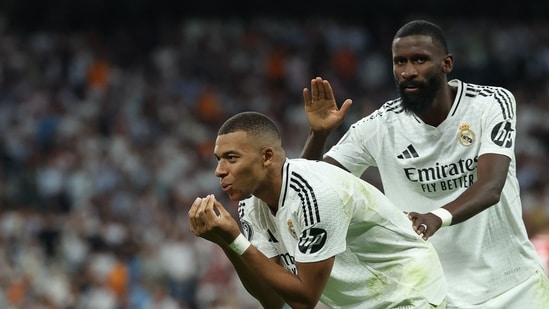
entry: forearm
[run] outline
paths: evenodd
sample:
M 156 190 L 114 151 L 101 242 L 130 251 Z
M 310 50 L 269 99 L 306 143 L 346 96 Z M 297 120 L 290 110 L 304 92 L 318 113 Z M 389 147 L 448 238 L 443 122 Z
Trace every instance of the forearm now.
M 490 207 L 492 207 L 500 200 L 501 192 L 505 180 L 500 179 L 484 178 L 488 181 L 478 181 L 472 185 L 466 190 L 456 199 L 426 214 L 421 214 L 414 212 L 408 212 L 408 218 L 413 222 L 412 226 L 418 235 L 423 235 L 423 239 L 427 240 L 430 237 L 439 229 L 445 226 L 459 224 L 471 218 Z
M 305 287 L 300 277 L 289 271 L 273 260 L 269 259 L 253 246 L 251 246 L 241 255 L 236 254 L 229 248 L 224 249 L 237 272 L 240 279 L 248 291 L 266 308 L 280 308 L 286 303 L 293 308 L 313 308 L 317 304 L 323 288 L 318 288 L 314 285 L 322 286 L 326 283 L 316 282 Z
M 474 184 L 455 200 L 443 206 L 445 208 L 452 214 L 452 225 L 466 221 L 477 214 L 499 202 L 501 191 L 496 187 L 491 186 L 488 184 L 482 184 L 478 182 Z
M 227 246 L 222 246 L 222 248 L 228 258 L 233 265 L 242 284 L 249 293 L 260 302 L 263 308 L 270 309 L 277 309 L 282 308 L 285 302 L 264 280 L 260 280 L 255 273 L 243 260 L 240 256 Z
M 321 160 L 324 153 L 325 146 L 329 133 L 325 133 L 315 132 L 311 130 L 307 138 L 305 145 L 301 154 L 301 158 L 313 160 Z
M 490 154 L 486 154 L 479 157 L 478 168 L 477 172 L 478 180 L 474 183 L 455 200 L 449 203 L 443 207 L 452 213 L 452 224 L 456 224 L 465 221 L 481 212 L 499 202 L 503 188 L 505 184 L 510 158 L 500 155 Z

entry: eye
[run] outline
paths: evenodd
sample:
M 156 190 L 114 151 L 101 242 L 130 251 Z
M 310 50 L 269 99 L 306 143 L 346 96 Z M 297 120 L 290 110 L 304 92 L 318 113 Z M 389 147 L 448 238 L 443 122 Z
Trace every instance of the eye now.
M 423 63 L 427 62 L 428 58 L 427 60 L 427 57 L 423 57 L 422 56 L 415 58 L 415 60 L 414 61 L 419 64 L 423 64 Z
M 235 155 L 228 155 L 226 158 L 228 162 L 233 163 L 237 161 L 238 157 Z
M 401 66 L 405 64 L 406 62 L 406 60 L 402 59 L 395 58 L 394 60 L 394 64 L 398 66 Z

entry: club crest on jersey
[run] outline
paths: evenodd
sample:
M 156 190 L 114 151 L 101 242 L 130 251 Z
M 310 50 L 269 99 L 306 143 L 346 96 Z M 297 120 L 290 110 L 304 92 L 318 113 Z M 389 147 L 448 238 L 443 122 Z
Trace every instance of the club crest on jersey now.
M 297 239 L 297 235 L 294 228 L 293 223 L 291 220 L 288 220 L 287 223 L 289 230 L 293 238 Z
M 471 130 L 469 125 L 467 124 L 463 124 L 459 126 L 458 140 L 461 145 L 465 146 L 469 146 L 473 144 L 476 138 L 475 133 Z

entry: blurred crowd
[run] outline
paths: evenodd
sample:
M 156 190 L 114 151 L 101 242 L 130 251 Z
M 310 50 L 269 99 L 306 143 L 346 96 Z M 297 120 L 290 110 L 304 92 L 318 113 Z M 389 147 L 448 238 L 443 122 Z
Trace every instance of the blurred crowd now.
M 390 42 L 401 21 L 365 23 L 333 20 L 255 18 L 247 20 L 231 19 L 185 19 L 175 26 L 163 26 L 135 31 L 120 28 L 108 33 L 89 31 L 47 31 L 19 32 L 0 27 L 0 308 L 119 309 L 258 308 L 257 303 L 244 291 L 232 267 L 219 248 L 191 234 L 186 214 L 195 197 L 212 193 L 234 212 L 237 206 L 225 197 L 214 174 L 216 162 L 212 152 L 218 126 L 229 116 L 243 110 L 262 111 L 278 121 L 289 157 L 298 157 L 309 130 L 303 110 L 302 91 L 316 75 L 330 80 L 339 103 L 350 97 L 354 103 L 344 125 L 331 138 L 333 143 L 348 125 L 397 95 L 392 76 Z M 530 235 L 548 262 L 549 247 L 549 105 L 549 21 L 466 20 L 456 19 L 433 20 L 445 28 L 456 65 L 449 77 L 471 82 L 508 87 L 516 95 L 518 120 L 516 150 L 525 221 Z M 363 177 L 382 188 L 374 170 Z

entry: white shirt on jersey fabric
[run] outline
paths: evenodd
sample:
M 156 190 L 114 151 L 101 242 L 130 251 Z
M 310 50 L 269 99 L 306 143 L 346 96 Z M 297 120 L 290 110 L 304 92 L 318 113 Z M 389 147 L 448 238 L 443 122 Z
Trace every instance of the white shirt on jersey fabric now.
M 295 159 L 287 159 L 284 165 L 282 190 L 276 215 L 272 214 L 269 207 L 262 201 L 254 197 L 241 201 L 238 209 L 243 232 L 255 247 L 268 257 L 281 256 L 286 268 L 297 274 L 294 260 L 303 263 L 321 261 L 336 255 L 332 273 L 320 300 L 330 307 L 345 308 L 395 308 L 406 298 L 427 300 L 438 305 L 446 296 L 446 284 L 440 263 L 433 247 L 412 231 L 410 222 L 401 210 L 396 207 L 375 187 L 339 168 L 324 162 Z
M 385 194 L 403 211 L 429 212 L 455 199 L 477 180 L 476 170 L 478 157 L 483 154 L 492 153 L 508 156 L 511 160 L 507 180 L 502 192 L 500 202 L 461 224 L 441 228 L 429 239 L 436 248 L 445 272 L 449 288 L 448 303 L 459 304 L 464 302 L 477 303 L 485 301 L 505 291 L 523 281 L 539 268 L 540 262 L 533 246 L 529 239 L 523 222 L 514 151 L 516 105 L 514 96 L 505 88 L 467 84 L 455 79 L 448 83 L 457 89 L 457 94 L 448 116 L 437 128 L 427 125 L 415 115 L 405 113 L 399 99 L 386 102 L 380 109 L 353 124 L 346 134 L 325 155 L 335 159 L 355 175 L 361 175 L 368 166 L 378 166 Z

